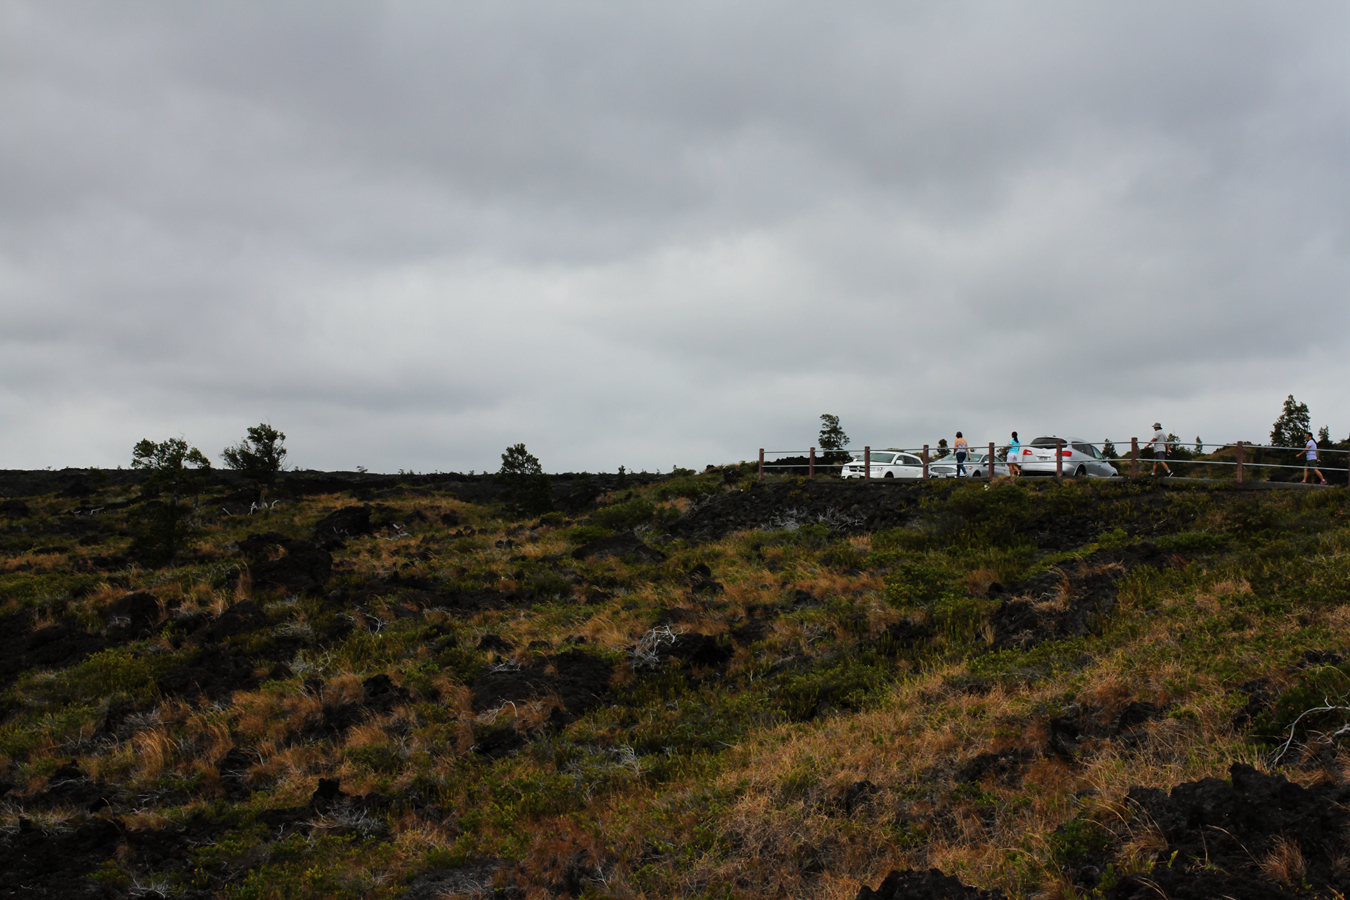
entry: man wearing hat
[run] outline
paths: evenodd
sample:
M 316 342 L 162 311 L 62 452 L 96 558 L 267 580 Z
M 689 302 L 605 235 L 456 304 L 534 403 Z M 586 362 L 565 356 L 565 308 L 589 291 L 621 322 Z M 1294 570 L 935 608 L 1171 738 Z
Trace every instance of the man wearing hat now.
M 1158 466 L 1162 466 L 1169 477 L 1174 476 L 1166 461 L 1166 455 L 1168 447 L 1167 440 L 1160 423 L 1155 422 L 1153 426 L 1156 430 L 1150 443 L 1153 450 L 1154 463 L 1150 475 L 1156 475 Z

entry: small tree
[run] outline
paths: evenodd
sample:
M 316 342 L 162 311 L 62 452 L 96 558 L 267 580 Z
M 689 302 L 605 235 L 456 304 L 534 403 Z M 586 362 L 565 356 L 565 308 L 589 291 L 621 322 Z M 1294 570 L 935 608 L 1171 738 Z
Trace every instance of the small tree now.
M 1169 450 L 1169 455 L 1174 459 L 1188 460 L 1193 458 L 1193 454 L 1180 440 L 1179 436 L 1174 433 L 1169 433 L 1166 439 Z
M 1118 452 L 1113 442 L 1108 438 L 1103 442 L 1102 454 L 1103 458 L 1112 460 L 1120 458 Z
M 130 517 L 133 531 L 131 551 L 152 565 L 172 565 L 179 553 L 189 545 L 197 530 L 192 520 L 195 504 L 186 501 L 189 496 L 195 496 L 206 483 L 211 467 L 209 459 L 195 447 L 190 447 L 184 439 L 172 438 L 160 443 L 142 439 L 133 449 L 132 468 L 146 471 L 148 475 L 141 489 L 146 502 Z
M 825 463 L 844 462 L 849 458 L 846 448 L 850 440 L 840 425 L 838 416 L 830 414 L 822 414 L 820 418 L 822 423 L 818 438 L 818 446 L 823 452 L 823 459 Z
M 284 462 L 287 452 L 284 446 L 285 434 L 278 431 L 265 422 L 257 426 L 248 428 L 246 438 L 235 446 L 226 448 L 221 455 L 227 466 L 242 473 L 261 487 L 274 483 L 278 473 L 284 470 Z
M 497 478 L 503 485 L 503 498 L 506 503 L 519 511 L 532 515 L 546 513 L 553 509 L 551 482 L 544 473 L 538 459 L 527 451 L 524 444 L 520 443 L 507 448 L 502 455 L 502 465 Z
M 1306 440 L 1305 435 L 1311 432 L 1311 422 L 1309 410 L 1306 404 L 1296 402 L 1291 393 L 1284 402 L 1281 414 L 1273 424 L 1270 440 L 1272 446 L 1281 447 L 1302 447 Z
M 948 455 L 949 451 L 948 446 L 948 441 L 944 438 L 940 438 L 936 446 L 936 454 L 935 458 L 940 459 Z
M 1311 432 L 1311 420 L 1309 410 L 1306 404 L 1296 402 L 1291 393 L 1284 402 L 1281 414 L 1273 424 L 1270 439 L 1271 446 L 1301 448 L 1305 443 L 1307 434 Z M 1282 452 L 1276 451 L 1275 462 L 1289 465 L 1298 463 L 1299 451 Z M 1283 475 L 1274 475 L 1275 480 L 1280 480 Z

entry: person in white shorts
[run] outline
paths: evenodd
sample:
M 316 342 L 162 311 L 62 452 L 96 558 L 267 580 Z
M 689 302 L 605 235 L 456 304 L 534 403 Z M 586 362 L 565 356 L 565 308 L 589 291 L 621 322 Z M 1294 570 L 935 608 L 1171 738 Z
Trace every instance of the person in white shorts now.
M 1153 450 L 1154 463 L 1150 475 L 1156 475 L 1158 466 L 1162 466 L 1169 477 L 1174 474 L 1166 461 L 1166 457 L 1168 446 L 1165 434 L 1160 423 L 1154 422 L 1155 433 L 1150 443 Z
M 1011 476 L 1016 477 L 1020 475 L 1020 467 L 1019 463 L 1021 450 L 1020 443 L 1017 432 L 1013 431 L 1011 434 L 1011 442 L 1007 450 L 1006 459 L 1007 465 Z
M 1309 466 L 1315 472 L 1323 485 L 1327 484 L 1327 481 L 1319 469 L 1314 465 L 1318 460 L 1318 449 L 1316 441 L 1311 433 L 1306 433 L 1305 457 L 1305 461 L 1308 465 L 1304 469 L 1302 483 L 1307 483 Z

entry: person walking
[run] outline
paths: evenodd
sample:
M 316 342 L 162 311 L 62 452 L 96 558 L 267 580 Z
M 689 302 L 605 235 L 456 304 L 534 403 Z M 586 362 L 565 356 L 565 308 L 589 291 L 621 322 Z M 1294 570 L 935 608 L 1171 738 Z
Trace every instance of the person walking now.
M 1168 446 L 1167 440 L 1160 423 L 1154 422 L 1155 433 L 1150 443 L 1152 447 L 1154 462 L 1150 475 L 1156 475 L 1158 466 L 1162 466 L 1170 478 L 1174 474 L 1166 461 Z
M 1011 432 L 1011 441 L 1006 454 L 1006 460 L 1010 475 L 1017 478 L 1020 474 L 1020 466 L 1019 462 L 1021 449 L 1017 431 Z
M 968 443 L 963 437 L 962 432 L 958 431 L 955 436 L 954 446 L 954 450 L 957 466 L 956 473 L 957 477 L 968 475 L 964 465 L 968 455 Z
M 1305 455 L 1305 466 L 1301 483 L 1307 483 L 1309 466 L 1316 473 L 1322 485 L 1326 485 L 1327 481 L 1319 469 L 1315 464 L 1318 460 L 1318 447 L 1316 442 L 1312 433 L 1305 432 L 1306 436 Z

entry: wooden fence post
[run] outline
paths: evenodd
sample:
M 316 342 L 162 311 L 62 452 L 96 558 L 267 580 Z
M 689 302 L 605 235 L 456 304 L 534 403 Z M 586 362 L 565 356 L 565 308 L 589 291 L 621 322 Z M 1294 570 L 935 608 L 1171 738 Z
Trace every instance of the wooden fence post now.
M 1131 437 L 1131 478 L 1139 478 L 1139 467 L 1138 463 L 1139 453 L 1139 449 L 1137 437 Z
M 812 481 L 814 477 L 815 459 L 815 447 L 810 448 L 808 472 L 808 479 Z
M 864 479 L 870 481 L 870 446 L 865 446 L 864 451 L 865 473 Z
M 925 444 L 922 449 L 922 453 L 921 457 L 922 461 L 922 479 L 926 481 L 929 477 L 929 445 Z
M 764 448 L 759 448 L 758 475 L 757 480 L 762 482 L 764 475 Z
M 995 468 L 995 444 L 991 441 L 988 446 L 989 447 L 988 456 L 988 466 L 986 476 L 988 480 L 992 480 L 994 478 Z
M 1063 458 L 1062 453 L 1063 443 L 1062 439 L 1056 438 L 1056 472 L 1055 476 L 1057 480 L 1062 480 L 1063 474 Z
M 1241 485 L 1244 481 L 1244 455 L 1243 450 L 1245 442 L 1239 441 L 1236 444 L 1236 482 Z

